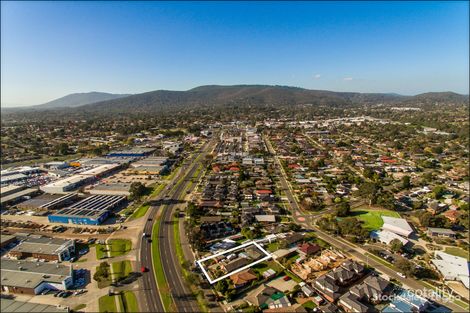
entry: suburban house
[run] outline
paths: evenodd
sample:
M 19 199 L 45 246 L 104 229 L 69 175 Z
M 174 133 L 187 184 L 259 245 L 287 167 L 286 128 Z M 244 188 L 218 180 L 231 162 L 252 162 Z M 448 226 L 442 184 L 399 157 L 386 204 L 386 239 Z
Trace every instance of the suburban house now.
M 430 303 L 428 300 L 422 297 L 407 290 L 403 290 L 396 295 L 394 300 L 387 306 L 382 310 L 382 313 L 413 312 L 426 312 L 426 309 L 429 307 Z
M 236 289 L 244 286 L 257 279 L 257 277 L 255 273 L 250 269 L 245 271 L 244 271 L 231 275 L 230 277 Z
M 333 302 L 335 301 L 339 298 L 340 294 L 339 292 L 340 288 L 336 283 L 335 280 L 325 274 L 319 277 L 315 280 L 314 285 L 315 289 L 321 293 L 328 301 Z
M 245 298 L 246 301 L 251 304 L 259 307 L 266 303 L 267 300 L 271 298 L 272 294 L 273 296 L 277 291 L 275 288 L 267 286 L 268 285 L 262 284 L 260 286 L 253 290 L 249 292 Z
M 222 266 L 228 274 L 229 273 L 242 267 L 249 264 L 250 262 L 251 261 L 247 259 L 242 257 L 239 257 L 227 263 L 222 265 Z
M 439 237 L 456 238 L 456 233 L 450 229 L 440 228 L 436 228 L 428 227 L 427 231 L 427 235 L 431 237 Z
M 390 285 L 389 281 L 386 280 L 378 276 L 368 276 L 361 284 L 357 285 L 350 288 L 350 293 L 356 296 L 359 300 L 368 302 L 374 304 L 382 302 L 381 297 L 387 293 Z
M 305 256 L 310 256 L 315 254 L 321 250 L 320 246 L 319 246 L 316 244 L 307 243 L 303 243 L 298 246 L 298 251 Z
M 346 312 L 369 312 L 369 308 L 365 305 L 360 302 L 359 303 L 358 297 L 350 292 L 347 292 L 339 298 L 338 303 Z

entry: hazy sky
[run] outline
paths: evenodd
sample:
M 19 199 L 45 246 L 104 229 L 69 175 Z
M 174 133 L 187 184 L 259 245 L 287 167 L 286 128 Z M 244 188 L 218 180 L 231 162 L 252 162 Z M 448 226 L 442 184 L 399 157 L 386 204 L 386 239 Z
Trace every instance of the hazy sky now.
M 171 3 L 149 2 L 1 2 L 1 103 L 6 106 L 39 104 L 75 92 L 101 91 L 116 93 L 137 93 L 159 89 L 186 90 L 203 84 L 277 84 L 338 91 L 383 92 L 414 94 L 430 91 L 452 91 L 468 94 L 469 77 L 468 2 L 347 2 L 265 2 L 255 3 L 243 2 Z

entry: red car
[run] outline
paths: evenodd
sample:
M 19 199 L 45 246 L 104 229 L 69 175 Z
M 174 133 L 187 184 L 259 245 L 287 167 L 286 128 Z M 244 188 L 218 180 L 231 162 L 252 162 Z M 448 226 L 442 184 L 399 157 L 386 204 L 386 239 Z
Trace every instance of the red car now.
M 147 268 L 143 266 L 141 268 L 141 272 L 143 273 L 148 271 L 148 268 Z
M 283 279 L 284 281 L 288 281 L 292 278 L 290 277 L 286 275 L 286 277 L 285 275 Z

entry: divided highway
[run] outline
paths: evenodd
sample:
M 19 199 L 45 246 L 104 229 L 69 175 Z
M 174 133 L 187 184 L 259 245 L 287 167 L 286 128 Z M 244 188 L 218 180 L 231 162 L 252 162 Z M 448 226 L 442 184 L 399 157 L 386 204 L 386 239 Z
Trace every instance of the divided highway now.
M 158 211 L 163 209 L 159 220 L 160 226 L 157 241 L 164 273 L 169 287 L 171 296 L 175 305 L 172 309 L 177 312 L 199 312 L 200 309 L 197 302 L 190 289 L 186 284 L 182 275 L 180 263 L 176 255 L 173 228 L 173 215 L 179 205 L 181 205 L 181 200 L 184 196 L 191 178 L 204 159 L 204 156 L 210 151 L 216 141 L 212 140 L 206 144 L 188 160 L 184 162 L 178 173 L 165 188 L 156 199 L 150 201 L 160 201 L 159 206 L 151 206 L 148 216 L 151 220 L 146 223 L 143 232 L 151 235 Z M 145 240 L 141 240 L 141 265 L 147 267 L 149 271 L 143 274 L 143 288 L 144 297 L 141 297 L 141 311 L 146 312 L 163 312 L 165 311 L 161 298 L 157 283 L 155 279 L 151 250 L 151 244 Z M 193 184 L 191 190 L 197 185 Z M 202 175 L 203 171 L 200 172 L 198 176 Z

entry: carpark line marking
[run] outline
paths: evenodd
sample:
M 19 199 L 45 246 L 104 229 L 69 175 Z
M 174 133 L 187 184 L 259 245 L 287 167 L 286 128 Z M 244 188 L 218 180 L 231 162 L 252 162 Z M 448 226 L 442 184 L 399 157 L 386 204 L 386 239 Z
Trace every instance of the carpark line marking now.
M 208 280 L 210 284 L 212 284 L 244 270 L 249 268 L 254 265 L 267 260 L 273 256 L 265 250 L 255 241 L 250 241 L 241 245 L 227 250 L 223 252 L 218 253 L 196 261 L 199 266 Z M 254 245 L 266 255 L 265 257 L 250 264 L 244 266 L 216 279 L 212 280 L 202 264 L 205 261 L 228 253 L 245 247 L 250 245 Z

